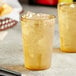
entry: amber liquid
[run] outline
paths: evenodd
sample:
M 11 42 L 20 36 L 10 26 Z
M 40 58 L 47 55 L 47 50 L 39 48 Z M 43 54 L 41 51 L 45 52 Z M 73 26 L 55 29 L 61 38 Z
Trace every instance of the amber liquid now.
M 74 4 L 64 4 L 58 7 L 58 9 L 59 20 L 60 34 L 60 40 L 61 46 L 61 50 L 65 52 L 76 52 L 76 5 Z
M 22 23 L 22 33 L 23 41 L 24 55 L 25 67 L 31 70 L 43 70 L 49 68 L 51 64 L 51 59 L 52 47 L 52 43 L 54 28 L 54 21 L 50 21 L 44 20 L 45 21 L 41 20 L 29 20 L 23 19 L 21 23 Z

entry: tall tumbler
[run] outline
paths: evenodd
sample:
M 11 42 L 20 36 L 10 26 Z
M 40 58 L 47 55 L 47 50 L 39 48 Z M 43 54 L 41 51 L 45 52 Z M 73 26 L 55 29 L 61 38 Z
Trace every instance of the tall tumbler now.
M 24 64 L 27 69 L 34 70 L 43 70 L 49 68 L 51 64 L 51 60 L 52 48 L 53 36 L 54 30 L 55 16 L 46 14 L 37 14 L 33 13 L 35 14 L 24 15 L 21 17 L 22 31 L 23 46 L 24 52 Z
M 59 22 L 60 36 L 60 43 L 61 47 L 60 47 L 63 52 L 76 52 L 76 3 L 62 3 L 58 5 L 58 12 Z

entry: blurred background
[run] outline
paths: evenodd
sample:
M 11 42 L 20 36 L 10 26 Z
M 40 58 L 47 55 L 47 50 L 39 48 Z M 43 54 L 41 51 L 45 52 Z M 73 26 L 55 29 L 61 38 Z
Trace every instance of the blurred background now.
M 69 2 L 76 1 L 76 0 L 18 0 L 21 2 L 19 3 L 26 4 L 34 4 L 43 5 L 47 5 L 54 6 L 58 4 L 60 2 Z

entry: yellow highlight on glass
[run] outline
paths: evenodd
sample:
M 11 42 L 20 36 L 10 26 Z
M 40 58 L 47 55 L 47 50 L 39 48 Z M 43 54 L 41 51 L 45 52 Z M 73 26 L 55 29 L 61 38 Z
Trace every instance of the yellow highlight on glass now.
M 58 2 L 60 3 L 65 2 L 70 3 L 74 1 L 72 0 L 59 0 Z

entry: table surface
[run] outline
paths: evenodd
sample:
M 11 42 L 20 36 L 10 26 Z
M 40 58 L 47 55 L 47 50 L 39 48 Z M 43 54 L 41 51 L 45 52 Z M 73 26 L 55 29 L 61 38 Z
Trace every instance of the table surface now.
M 20 23 L 16 24 L 18 25 L 13 28 L 8 30 L 8 33 L 4 40 L 0 41 L 0 66 L 2 66 L 9 69 L 18 71 L 25 74 L 25 76 L 76 76 L 76 53 L 62 53 L 59 49 L 59 38 L 58 27 L 58 23 L 56 19 L 55 31 L 54 36 L 54 49 L 55 47 L 52 57 L 52 65 L 50 69 L 42 71 L 30 71 L 25 69 L 23 65 L 24 62 L 23 57 L 22 43 L 21 34 L 21 27 Z M 23 6 L 26 11 L 30 10 L 28 11 L 41 12 L 52 14 L 54 14 L 57 18 L 57 9 L 55 8 L 50 7 L 36 6 L 35 7 L 33 6 L 23 5 Z

